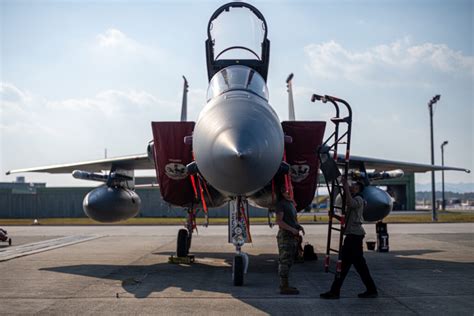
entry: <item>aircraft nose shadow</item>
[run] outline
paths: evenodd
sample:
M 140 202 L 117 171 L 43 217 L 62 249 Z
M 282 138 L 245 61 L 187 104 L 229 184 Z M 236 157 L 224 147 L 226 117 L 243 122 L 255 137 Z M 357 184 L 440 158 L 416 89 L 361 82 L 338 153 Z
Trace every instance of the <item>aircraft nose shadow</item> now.
M 268 284 L 276 283 L 275 275 L 277 267 L 277 261 L 274 254 L 249 255 L 250 265 L 246 281 L 243 287 L 234 287 L 231 280 L 233 253 L 195 253 L 197 259 L 191 264 L 171 264 L 166 261 L 173 252 L 154 252 L 147 260 L 151 264 L 135 265 L 123 265 L 89 264 L 41 268 L 41 270 L 119 281 L 121 290 L 117 290 L 116 296 L 132 295 L 136 298 L 161 297 L 186 297 L 192 292 L 194 296 L 217 297 L 229 295 L 233 297 L 255 295 L 255 289 L 268 288 Z M 274 295 L 273 286 L 267 295 Z M 155 262 L 158 255 L 160 262 Z

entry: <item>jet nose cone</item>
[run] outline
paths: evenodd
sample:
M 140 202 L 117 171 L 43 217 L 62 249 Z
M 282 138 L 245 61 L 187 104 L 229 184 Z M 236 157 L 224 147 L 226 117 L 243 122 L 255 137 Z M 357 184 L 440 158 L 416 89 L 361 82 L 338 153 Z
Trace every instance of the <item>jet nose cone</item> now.
M 251 168 L 258 165 L 258 154 L 263 148 L 259 148 L 259 143 L 254 141 L 249 134 L 238 129 L 227 129 L 219 134 L 216 138 L 211 150 L 211 153 L 216 164 L 216 167 L 225 169 L 221 171 L 227 171 L 231 168 L 239 172 L 245 172 L 245 168 Z
M 223 157 L 236 158 L 242 159 L 248 156 L 252 155 L 253 150 L 252 146 L 255 145 L 250 141 L 248 133 L 234 129 L 228 129 L 218 134 L 214 143 L 215 154 L 219 155 Z
M 273 139 L 272 135 L 267 135 L 257 127 L 257 124 L 245 124 L 245 128 L 235 128 L 225 130 L 218 134 L 213 144 L 210 149 L 209 157 L 213 162 L 213 170 L 206 173 L 218 186 L 222 190 L 235 194 L 245 194 L 262 187 L 274 176 L 274 164 L 278 166 L 281 159 L 281 155 L 274 151 L 276 145 L 277 139 Z
M 242 159 L 243 159 L 247 156 L 251 155 L 251 152 L 246 152 L 241 150 L 237 150 L 236 153 L 237 158 Z
M 207 115 L 201 118 L 196 126 L 193 136 L 193 149 L 199 170 L 209 183 L 220 191 L 233 195 L 243 195 L 252 193 L 261 188 L 269 182 L 275 174 L 279 167 L 283 152 L 283 134 L 280 123 L 275 115 L 265 107 L 259 104 L 237 104 L 229 102 L 217 105 L 206 113 Z

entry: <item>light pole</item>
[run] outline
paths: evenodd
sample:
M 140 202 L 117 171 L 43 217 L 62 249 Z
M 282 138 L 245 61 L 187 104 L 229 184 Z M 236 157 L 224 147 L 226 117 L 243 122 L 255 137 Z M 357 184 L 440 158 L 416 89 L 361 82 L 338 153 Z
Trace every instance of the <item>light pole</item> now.
M 429 102 L 428 104 L 430 116 L 430 120 L 431 142 L 431 165 L 434 165 L 434 150 L 433 129 L 433 105 L 440 99 L 440 95 L 435 95 Z M 432 221 L 437 221 L 436 207 L 435 188 L 435 174 L 434 170 L 431 171 L 432 185 Z
M 446 208 L 445 194 L 444 177 L 444 169 L 442 171 L 442 207 L 444 211 Z M 441 152 L 442 166 L 444 167 L 444 146 L 448 144 L 448 141 L 444 141 L 441 145 Z

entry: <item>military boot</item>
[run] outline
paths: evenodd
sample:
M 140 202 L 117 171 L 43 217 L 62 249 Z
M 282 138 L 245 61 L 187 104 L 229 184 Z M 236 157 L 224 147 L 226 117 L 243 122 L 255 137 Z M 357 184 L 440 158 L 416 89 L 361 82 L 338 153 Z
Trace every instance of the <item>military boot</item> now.
M 280 278 L 280 294 L 289 295 L 295 295 L 299 294 L 299 290 L 298 289 L 294 287 L 290 287 L 289 284 L 288 278 Z

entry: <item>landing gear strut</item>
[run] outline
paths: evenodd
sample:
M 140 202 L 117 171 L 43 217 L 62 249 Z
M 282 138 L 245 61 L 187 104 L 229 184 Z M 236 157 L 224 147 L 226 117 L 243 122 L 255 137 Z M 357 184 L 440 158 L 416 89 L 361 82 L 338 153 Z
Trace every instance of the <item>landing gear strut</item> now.
M 249 233 L 248 210 L 248 203 L 239 196 L 236 200 L 229 204 L 230 205 L 229 214 L 229 242 L 233 244 L 236 248 L 236 254 L 233 260 L 233 270 L 232 277 L 234 286 L 242 286 L 244 282 L 244 276 L 247 272 L 248 264 L 248 255 L 240 250 L 246 241 L 251 241 L 251 237 Z

